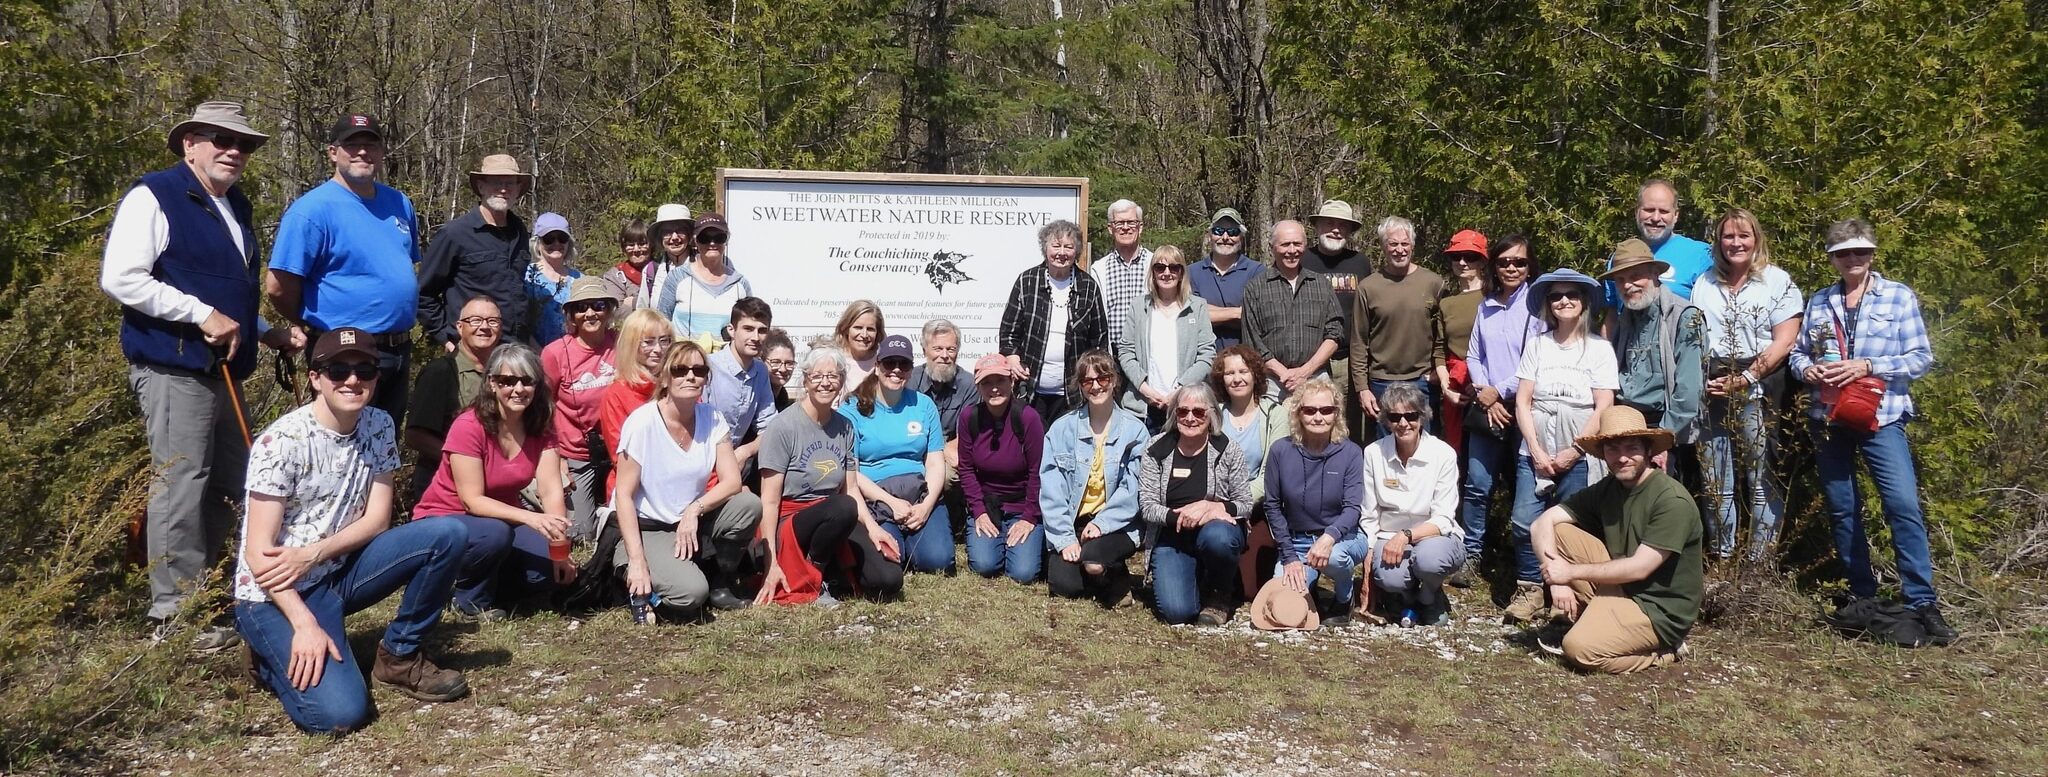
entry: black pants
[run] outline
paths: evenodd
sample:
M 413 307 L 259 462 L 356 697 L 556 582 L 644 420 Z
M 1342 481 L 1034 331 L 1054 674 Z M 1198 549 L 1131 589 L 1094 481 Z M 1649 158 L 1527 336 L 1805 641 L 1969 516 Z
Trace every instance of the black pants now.
M 836 570 L 839 574 L 853 573 L 861 590 L 869 596 L 884 597 L 900 593 L 905 575 L 901 564 L 887 559 L 874 544 L 859 522 L 856 505 L 851 496 L 836 494 L 798 512 L 791 518 L 798 545 L 808 560 L 826 574 L 827 582 L 834 579 Z M 854 557 L 853 570 L 842 569 L 840 563 L 841 549 L 849 549 Z
M 1051 394 L 1031 393 L 1030 398 L 1030 405 L 1040 417 L 1044 425 L 1049 428 L 1054 420 L 1065 414 L 1070 408 L 1068 399 L 1064 393 L 1058 394 Z
M 1046 565 L 1046 578 L 1052 594 L 1068 598 L 1078 598 L 1088 594 L 1091 588 L 1099 590 L 1104 584 L 1120 582 L 1128 578 L 1126 562 L 1137 551 L 1137 546 L 1127 533 L 1119 531 L 1080 542 L 1081 549 L 1079 561 L 1069 562 L 1056 549 L 1050 552 Z M 1087 564 L 1098 564 L 1104 567 L 1104 573 L 1098 576 L 1086 574 L 1082 567 Z M 1085 518 L 1077 522 L 1076 529 L 1084 528 L 1088 522 Z

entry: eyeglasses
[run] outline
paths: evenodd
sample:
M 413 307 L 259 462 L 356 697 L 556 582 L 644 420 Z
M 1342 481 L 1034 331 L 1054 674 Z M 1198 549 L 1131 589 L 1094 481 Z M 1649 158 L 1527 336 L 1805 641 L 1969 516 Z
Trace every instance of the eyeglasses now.
M 538 380 L 534 377 L 523 375 L 497 374 L 490 377 L 492 384 L 500 388 L 523 387 L 532 387 L 538 385 Z
M 694 240 L 700 245 L 725 245 L 728 239 L 727 235 L 720 233 L 710 233 L 703 235 L 698 235 Z
M 1176 275 L 1181 274 L 1184 270 L 1183 265 L 1159 262 L 1155 262 L 1150 267 L 1151 271 L 1156 274 L 1172 274 Z
M 1552 303 L 1567 299 L 1576 301 L 1581 299 L 1580 293 L 1576 291 L 1551 291 L 1546 296 L 1546 301 Z
M 642 339 L 638 346 L 640 350 L 644 351 L 649 350 L 665 350 L 673 344 L 673 339 L 670 337 L 655 337 Z
M 1083 386 L 1087 386 L 1110 385 L 1115 380 L 1113 376 L 1107 375 L 1099 375 L 1080 378 L 1079 384 Z
M 543 236 L 539 239 L 543 245 L 565 245 L 570 242 L 570 238 L 566 234 L 555 232 Z
M 807 383 L 821 386 L 834 385 L 839 383 L 843 380 L 843 376 L 838 373 L 832 372 L 825 373 L 806 373 L 804 377 Z
M 1211 226 L 1210 234 L 1214 236 L 1225 236 L 1236 237 L 1242 235 L 1243 231 L 1242 227 Z
M 230 151 L 239 149 L 246 150 L 253 150 L 254 143 L 252 139 L 246 139 L 239 135 L 225 132 L 189 132 L 186 137 L 205 140 L 221 151 Z
M 502 325 L 503 319 L 499 317 L 473 316 L 469 316 L 458 319 L 458 323 L 474 328 L 495 328 Z
M 794 359 L 767 359 L 763 362 L 772 369 L 789 369 L 794 367 L 796 363 Z
M 1111 221 L 1108 225 L 1113 229 L 1119 231 L 1126 231 L 1135 229 L 1139 227 L 1141 223 L 1135 220 L 1119 220 Z
M 1530 261 L 1526 259 L 1503 259 L 1495 262 L 1495 266 L 1501 268 L 1526 268 L 1530 266 Z
M 316 369 L 329 380 L 335 383 L 344 383 L 350 375 L 363 382 L 369 382 L 378 378 L 380 374 L 379 366 L 372 362 L 353 362 L 349 363 L 328 363 L 320 366 Z
M 1181 418 L 1188 418 L 1205 419 L 1209 411 L 1205 408 L 1175 408 L 1175 416 Z
M 1339 409 L 1334 405 L 1302 405 L 1299 410 L 1303 416 L 1315 416 L 1334 415 Z
M 687 365 L 679 364 L 670 367 L 670 374 L 672 378 L 695 377 L 701 379 L 707 378 L 712 374 L 707 364 L 697 364 Z
M 588 300 L 578 302 L 568 303 L 563 306 L 564 313 L 572 315 L 588 312 L 598 312 L 610 309 L 611 302 L 604 300 Z
M 1383 414 L 1389 424 L 1400 423 L 1419 423 L 1422 417 L 1421 411 L 1410 411 L 1408 412 L 1387 412 Z

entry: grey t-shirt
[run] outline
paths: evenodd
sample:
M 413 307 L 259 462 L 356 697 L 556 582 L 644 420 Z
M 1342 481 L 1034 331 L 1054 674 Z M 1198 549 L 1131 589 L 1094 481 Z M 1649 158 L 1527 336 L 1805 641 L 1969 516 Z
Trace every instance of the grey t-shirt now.
M 846 473 L 856 466 L 854 428 L 844 416 L 833 412 L 821 426 L 799 408 L 793 408 L 777 414 L 763 432 L 757 460 L 762 469 L 780 471 L 784 476 L 782 495 L 785 499 L 811 500 L 842 492 Z

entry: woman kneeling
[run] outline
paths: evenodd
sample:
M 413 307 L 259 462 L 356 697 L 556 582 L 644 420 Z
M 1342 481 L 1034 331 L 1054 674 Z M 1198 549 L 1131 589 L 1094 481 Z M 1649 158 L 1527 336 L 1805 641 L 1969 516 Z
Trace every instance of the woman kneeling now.
M 1050 554 L 1046 578 L 1053 594 L 1074 599 L 1094 591 L 1104 604 L 1117 604 L 1128 581 L 1127 559 L 1136 552 L 1140 456 L 1147 436 L 1142 420 L 1117 405 L 1118 379 L 1115 366 L 1105 352 L 1095 349 L 1078 358 L 1073 380 L 1086 405 L 1059 417 L 1048 432 L 1040 472 L 1040 502 Z
M 764 431 L 758 455 L 764 520 L 761 532 L 772 560 L 755 602 L 807 603 L 811 601 L 836 602 L 823 583 L 828 574 L 835 590 L 853 582 L 862 594 L 879 600 L 899 593 L 903 583 L 900 545 L 873 518 L 856 490 L 855 432 L 851 423 L 834 410 L 847 369 L 845 352 L 831 346 L 809 350 L 801 363 L 802 398 L 786 412 L 779 413 Z
M 1400 609 L 1415 611 L 1402 622 L 1436 626 L 1448 620 L 1449 605 L 1442 589 L 1445 579 L 1463 564 L 1465 556 L 1462 527 L 1455 519 L 1459 495 L 1459 470 L 1456 452 L 1445 442 L 1425 432 L 1432 408 L 1422 393 L 1411 385 L 1395 384 L 1381 396 L 1381 418 L 1392 433 L 1366 448 L 1363 465 L 1365 475 L 1360 534 L 1374 543 L 1372 580 L 1378 589 L 1391 593 Z
M 1229 619 L 1245 535 L 1242 519 L 1249 511 L 1250 491 L 1243 452 L 1215 430 L 1210 419 L 1217 402 L 1205 383 L 1190 383 L 1175 390 L 1168 400 L 1174 428 L 1153 438 L 1142 461 L 1140 499 L 1144 520 L 1159 528 L 1150 559 L 1158 617 L 1171 624 L 1195 621 L 1208 626 L 1223 626 Z

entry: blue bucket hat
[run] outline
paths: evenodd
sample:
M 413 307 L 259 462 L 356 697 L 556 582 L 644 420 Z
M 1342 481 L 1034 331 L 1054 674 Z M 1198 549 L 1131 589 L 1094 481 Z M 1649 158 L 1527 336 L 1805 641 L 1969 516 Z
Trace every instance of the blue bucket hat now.
M 1545 287 L 1551 284 L 1560 283 L 1576 284 L 1586 287 L 1584 297 L 1588 315 L 1601 306 L 1603 302 L 1600 283 L 1593 278 L 1573 269 L 1566 268 L 1549 271 L 1533 282 L 1526 303 L 1530 314 L 1540 317 L 1546 302 L 1547 291 Z

